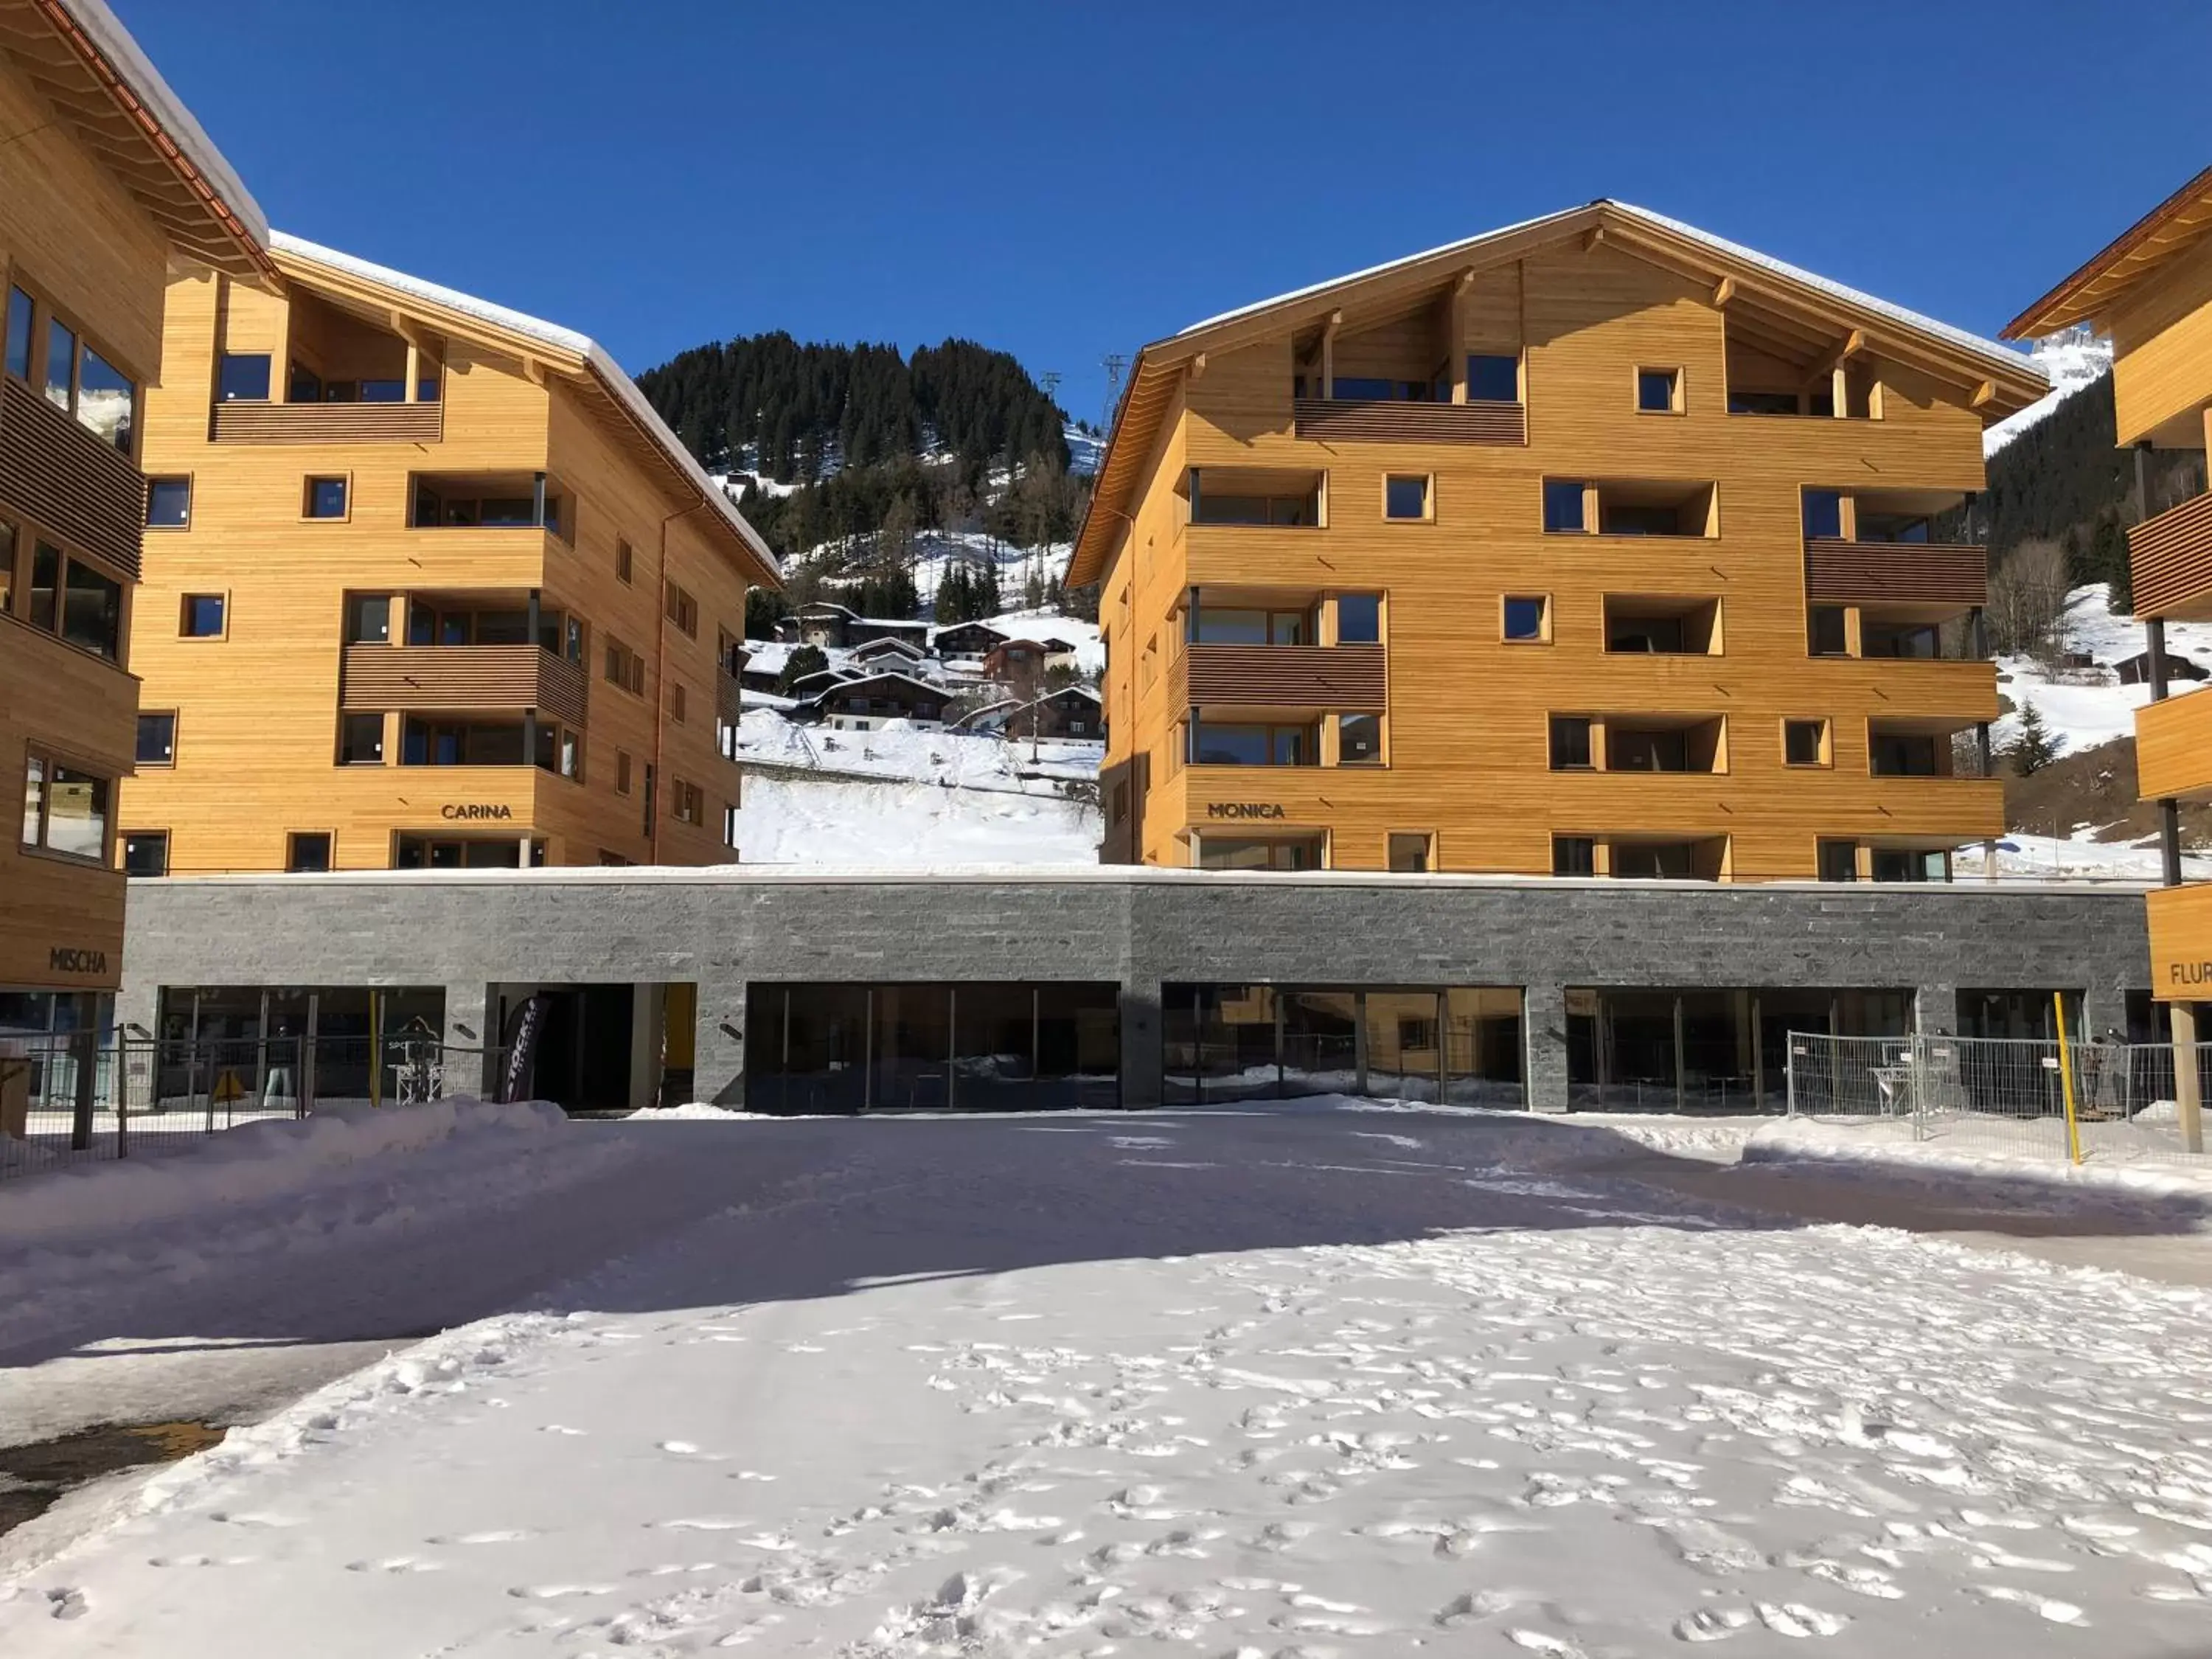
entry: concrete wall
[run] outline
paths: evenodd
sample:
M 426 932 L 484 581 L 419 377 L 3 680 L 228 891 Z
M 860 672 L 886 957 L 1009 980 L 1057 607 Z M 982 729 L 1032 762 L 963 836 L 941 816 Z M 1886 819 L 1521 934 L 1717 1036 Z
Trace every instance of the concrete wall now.
M 152 1029 L 159 988 L 198 984 L 444 984 L 450 1041 L 484 1042 L 485 988 L 495 982 L 696 981 L 700 994 L 696 1087 L 702 1099 L 741 1100 L 745 985 L 751 981 L 1114 980 L 1122 987 L 1123 1093 L 1132 1107 L 1160 1099 L 1160 985 L 1178 981 L 1338 985 L 1504 985 L 1526 988 L 1530 1104 L 1562 1109 L 1566 1101 L 1565 987 L 1898 988 L 1917 992 L 1923 1030 L 1952 1030 L 1958 988 L 2082 990 L 2091 1029 L 2124 1024 L 2124 993 L 2149 983 L 2143 896 L 2136 888 L 2010 883 L 1939 885 L 1708 884 L 1340 872 L 1267 876 L 1113 866 L 1042 873 L 841 874 L 765 869 L 575 869 L 204 878 L 132 883 L 119 1020 Z

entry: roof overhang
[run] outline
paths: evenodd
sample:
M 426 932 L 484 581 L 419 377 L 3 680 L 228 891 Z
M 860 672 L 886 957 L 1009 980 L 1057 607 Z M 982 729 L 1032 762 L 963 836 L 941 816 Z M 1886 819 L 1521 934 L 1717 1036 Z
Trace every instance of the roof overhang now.
M 265 216 L 236 173 L 102 0 L 0 0 L 0 52 L 32 82 L 87 151 L 109 173 L 179 253 L 234 275 L 258 281 L 271 276 Z
M 284 279 L 372 316 L 399 317 L 519 360 L 533 377 L 558 374 L 601 423 L 626 439 L 632 453 L 694 501 L 687 514 L 703 508 L 725 550 L 755 584 L 781 588 L 782 574 L 778 558 L 722 487 L 710 478 L 611 356 L 586 335 L 276 231 L 270 240 L 276 269 Z
M 2079 324 L 2099 324 L 2122 296 L 2212 232 L 2212 167 L 2206 167 L 2005 326 L 2005 337 L 2021 339 L 2040 337 Z
M 1465 276 L 1504 266 L 1537 250 L 1573 239 L 1618 249 L 1705 286 L 1715 301 L 1778 337 L 1848 343 L 1850 349 L 1908 363 L 1969 391 L 1986 425 L 2025 408 L 2049 392 L 2047 376 L 2021 353 L 1650 210 L 1603 198 L 1224 313 L 1141 349 L 1134 360 L 1069 569 L 1070 585 L 1086 585 L 1101 578 L 1166 409 L 1182 380 L 1206 356 L 1372 311 L 1407 309 L 1407 301 L 1432 289 L 1440 298 Z

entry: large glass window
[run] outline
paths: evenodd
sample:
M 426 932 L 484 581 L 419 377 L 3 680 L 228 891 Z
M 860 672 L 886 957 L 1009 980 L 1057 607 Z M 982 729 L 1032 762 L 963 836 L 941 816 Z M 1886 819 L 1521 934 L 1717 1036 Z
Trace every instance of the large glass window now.
M 1382 595 L 1370 592 L 1341 593 L 1337 599 L 1337 641 L 1339 644 L 1380 643 L 1381 633 Z
M 1808 612 L 1808 640 L 1809 654 L 1815 656 L 1841 656 L 1849 654 L 1845 607 L 1834 605 L 1814 605 Z
M 217 383 L 218 401 L 267 401 L 270 392 L 270 357 L 267 353 L 253 354 L 225 353 L 220 360 Z
M 63 556 L 59 550 L 50 544 L 40 541 L 35 546 L 32 562 L 27 619 L 35 626 L 51 633 L 59 630 Z
M 385 758 L 386 716 L 382 713 L 346 714 L 342 719 L 338 763 L 343 765 L 382 764 Z
M 1318 834 L 1255 837 L 1227 836 L 1203 832 L 1199 838 L 1199 868 L 1214 870 L 1258 870 L 1293 871 L 1318 869 L 1323 866 L 1323 837 Z
M 49 317 L 44 392 L 49 402 L 64 411 L 72 410 L 77 340 L 74 332 L 58 319 Z
M 68 562 L 62 634 L 66 641 L 112 661 L 120 660 L 123 585 L 91 566 L 73 558 Z
M 1518 359 L 1516 356 L 1474 354 L 1466 357 L 1467 397 L 1470 402 L 1519 402 L 1520 395 L 1518 381 Z
M 67 856 L 97 862 L 104 860 L 107 854 L 106 836 L 112 785 L 111 780 L 34 753 L 28 757 L 26 775 L 22 838 L 25 845 Z
M 1818 878 L 1824 882 L 1852 882 L 1857 879 L 1857 843 L 1852 840 L 1823 839 L 1817 843 Z
M 1806 537 L 1814 538 L 1838 538 L 1842 536 L 1841 497 L 1839 492 L 1829 489 L 1805 489 L 1802 494 L 1803 532 Z
M 1383 761 L 1381 717 L 1372 714 L 1344 714 L 1338 716 L 1339 764 L 1343 765 L 1381 765 Z
M 126 456 L 132 453 L 137 390 L 135 383 L 88 344 L 82 349 L 76 412 L 81 423 Z
M 346 642 L 351 644 L 389 644 L 391 635 L 391 596 L 365 594 L 351 596 L 346 602 L 345 623 Z
M 1553 770 L 1587 769 L 1593 765 L 1592 723 L 1589 717 L 1554 715 L 1550 720 L 1550 766 Z
M 1584 504 L 1585 487 L 1580 480 L 1546 480 L 1543 485 L 1544 529 L 1550 532 L 1580 532 L 1586 529 Z
M 1221 723 L 1200 720 L 1192 722 L 1192 762 L 1196 764 L 1249 766 L 1300 766 L 1317 763 L 1313 731 L 1308 727 Z
M 1593 837 L 1576 836 L 1553 836 L 1553 874 L 1559 876 L 1585 877 L 1595 875 L 1595 842 Z
M 34 307 L 33 298 L 19 288 L 9 289 L 6 321 L 4 371 L 27 380 L 30 375 Z

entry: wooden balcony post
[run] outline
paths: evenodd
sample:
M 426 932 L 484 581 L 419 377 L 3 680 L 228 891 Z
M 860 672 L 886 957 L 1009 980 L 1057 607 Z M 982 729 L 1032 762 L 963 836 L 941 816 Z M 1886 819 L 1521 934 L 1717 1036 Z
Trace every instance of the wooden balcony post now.
M 402 401 L 410 404 L 419 401 L 420 362 L 419 348 L 411 337 L 406 343 L 404 378 Z

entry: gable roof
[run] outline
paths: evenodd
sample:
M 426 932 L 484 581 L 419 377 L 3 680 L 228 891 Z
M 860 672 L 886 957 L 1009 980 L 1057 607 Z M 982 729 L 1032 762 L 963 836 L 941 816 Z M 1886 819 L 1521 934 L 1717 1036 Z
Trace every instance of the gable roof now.
M 595 392 L 596 412 L 622 422 L 708 511 L 726 549 L 757 582 L 780 587 L 782 569 L 775 555 L 723 489 L 711 479 L 610 354 L 587 335 L 281 232 L 271 233 L 270 248 L 281 275 L 306 287 L 346 290 L 367 287 L 394 307 L 419 316 L 451 333 L 509 352 L 563 374 L 577 387 Z
M 234 275 L 261 281 L 275 274 L 266 250 L 270 232 L 262 210 L 232 167 L 103 0 L 0 0 L 0 49 L 34 84 L 80 143 L 116 179 L 173 245 L 189 256 Z
M 2003 334 L 2011 338 L 2040 337 L 2071 325 L 2099 320 L 2122 295 L 2212 232 L 2212 167 L 2207 167 L 2136 222 L 2057 286 L 2007 325 Z
M 1842 334 L 1858 330 L 1870 352 L 1907 359 L 1987 393 L 1978 406 L 1987 422 L 2022 410 L 2048 392 L 2047 376 L 2022 353 L 1652 210 L 1608 198 L 1519 222 L 1221 313 L 1140 349 L 1132 367 L 1066 577 L 1074 586 L 1098 580 L 1176 388 L 1190 363 L 1212 349 L 1226 350 L 1315 323 L 1349 304 L 1450 282 L 1464 272 L 1501 266 L 1538 249 L 1576 236 L 1600 234 L 1633 256 L 1713 283 L 1732 283 L 1731 300 L 1796 318 L 1809 316 Z
M 927 652 L 910 640 L 894 634 L 878 636 L 851 648 L 851 654 L 857 658 L 895 653 L 919 660 L 926 657 Z
M 884 671 L 848 678 L 836 685 L 827 688 L 816 697 L 836 692 L 860 690 L 892 681 L 901 682 L 942 702 L 951 696 L 946 688 L 896 671 Z

